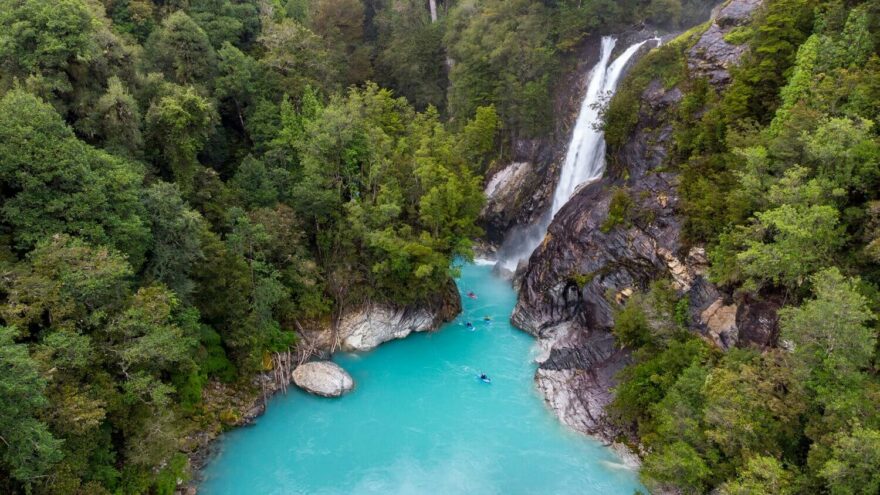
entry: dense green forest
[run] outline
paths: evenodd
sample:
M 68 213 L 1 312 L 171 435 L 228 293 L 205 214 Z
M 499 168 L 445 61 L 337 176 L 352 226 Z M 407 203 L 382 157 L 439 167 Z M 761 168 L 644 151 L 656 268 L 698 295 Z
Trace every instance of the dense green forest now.
M 875 123 L 880 115 L 880 5 L 875 1 L 768 0 L 748 25 L 732 30 L 726 40 L 749 47 L 741 65 L 732 71 L 732 84 L 719 94 L 706 80 L 689 77 L 684 58 L 700 33 L 698 29 L 643 59 L 608 111 L 608 145 L 619 146 L 633 127 L 638 94 L 653 77 L 684 88 L 685 96 L 671 118 L 675 123 L 674 148 L 668 167 L 680 173 L 686 236 L 690 244 L 708 246 L 711 280 L 734 293 L 734 297 L 781 301 L 779 346 L 771 349 L 734 349 L 723 353 L 688 331 L 688 303 L 664 280 L 628 301 L 615 318 L 615 332 L 622 343 L 635 350 L 636 363 L 624 370 L 613 409 L 618 424 L 634 427 L 646 455 L 642 476 L 650 488 L 677 486 L 685 493 L 758 494 L 880 494 L 880 357 L 877 340 L 880 297 L 880 140 Z
M 649 20 L 673 29 L 691 22 L 707 4 L 675 0 L 438 1 L 436 20 L 421 0 L 0 0 L 0 443 L 0 492 L 41 494 L 170 493 L 189 468 L 180 443 L 190 433 L 229 420 L 203 403 L 203 388 L 216 381 L 247 390 L 271 353 L 295 346 L 297 328 L 331 323 L 343 309 L 367 300 L 409 303 L 425 299 L 449 282 L 451 259 L 470 256 L 471 240 L 480 234 L 474 223 L 482 204 L 482 175 L 519 137 L 541 137 L 550 129 L 553 85 L 584 37 Z
M 213 382 L 247 390 L 271 353 L 297 346 L 297 329 L 331 324 L 343 309 L 368 301 L 411 303 L 429 298 L 450 280 L 452 258 L 471 255 L 485 172 L 508 156 L 515 139 L 546 137 L 553 126 L 552 101 L 556 85 L 587 37 L 644 23 L 672 30 L 692 25 L 713 3 L 694 0 L 437 0 L 437 19 L 422 0 L 0 0 L 0 492 L 45 494 L 170 493 L 189 470 L 181 441 L 189 434 L 230 420 L 204 404 L 204 390 Z M 719 351 L 687 331 L 687 304 L 663 280 L 632 298 L 617 314 L 615 332 L 622 344 L 635 350 L 635 363 L 624 371 L 613 410 L 616 422 L 635 429 L 646 454 L 643 475 L 649 487 L 678 486 L 687 493 L 768 494 L 802 493 L 875 494 L 880 490 L 880 384 L 877 336 L 880 305 L 880 149 L 880 3 L 830 0 L 768 0 L 749 25 L 735 30 L 727 40 L 749 48 L 729 87 L 719 94 L 704 80 L 689 78 L 683 57 L 696 38 L 689 34 L 644 58 L 608 109 L 607 143 L 613 150 L 632 128 L 641 86 L 655 76 L 686 91 L 674 115 L 675 145 L 668 168 L 679 172 L 688 243 L 708 246 L 712 280 L 738 296 L 784 300 L 779 348 Z

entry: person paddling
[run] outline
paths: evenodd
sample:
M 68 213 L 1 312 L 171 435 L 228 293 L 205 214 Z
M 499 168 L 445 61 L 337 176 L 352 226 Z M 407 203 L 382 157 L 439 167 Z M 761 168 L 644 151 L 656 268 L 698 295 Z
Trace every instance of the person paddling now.
M 483 372 L 482 371 L 479 377 L 480 380 L 486 383 L 490 383 L 491 381 L 491 380 L 488 376 L 488 375 Z
M 469 293 L 468 291 L 467 297 L 471 298 L 472 299 L 477 299 L 477 295 L 472 291 L 470 291 Z

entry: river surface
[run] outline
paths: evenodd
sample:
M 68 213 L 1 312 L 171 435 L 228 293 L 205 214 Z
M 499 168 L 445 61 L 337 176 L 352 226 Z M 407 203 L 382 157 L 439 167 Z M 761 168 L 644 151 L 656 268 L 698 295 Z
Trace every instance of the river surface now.
M 647 491 L 639 484 L 636 472 L 623 466 L 614 453 L 595 441 L 565 428 L 545 405 L 534 385 L 534 340 L 508 323 L 517 298 L 509 283 L 492 275 L 490 265 L 465 265 L 457 284 L 462 294 L 474 291 L 479 299 L 463 298 L 463 314 L 436 332 L 416 334 L 363 354 L 339 354 L 333 359 L 350 372 L 357 384 L 353 392 L 339 399 L 320 399 L 293 388 L 285 395 L 276 396 L 256 425 L 231 431 L 219 441 L 219 453 L 204 470 L 200 493 L 205 495 L 292 494 L 372 494 L 505 495 L 528 494 L 631 495 L 637 490 Z M 480 371 L 490 375 L 491 385 L 479 380 Z

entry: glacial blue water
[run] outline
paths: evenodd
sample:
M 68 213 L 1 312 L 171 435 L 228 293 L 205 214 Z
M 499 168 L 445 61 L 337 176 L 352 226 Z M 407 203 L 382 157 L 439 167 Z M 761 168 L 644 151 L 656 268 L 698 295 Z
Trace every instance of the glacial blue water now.
M 357 389 L 340 399 L 321 399 L 293 389 L 272 399 L 266 412 L 255 425 L 230 432 L 220 440 L 218 454 L 204 470 L 200 493 L 205 495 L 294 494 L 324 495 L 337 494 L 423 494 L 456 495 L 577 494 L 630 495 L 641 488 L 635 471 L 625 468 L 609 449 L 562 426 L 540 398 L 533 383 L 534 340 L 507 323 L 516 299 L 509 283 L 492 276 L 490 266 L 465 265 L 458 283 L 462 295 L 474 290 L 479 299 L 463 298 L 463 314 L 437 332 L 418 334 L 386 344 L 367 354 L 339 354 L 334 359 L 354 376 Z M 477 376 L 482 370 L 492 378 L 491 384 L 482 383 Z M 465 326 L 466 320 L 474 323 L 474 331 Z

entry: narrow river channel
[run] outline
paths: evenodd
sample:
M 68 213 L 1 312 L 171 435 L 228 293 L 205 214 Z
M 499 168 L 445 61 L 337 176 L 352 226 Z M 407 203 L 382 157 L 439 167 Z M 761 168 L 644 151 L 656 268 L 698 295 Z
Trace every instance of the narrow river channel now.
M 647 492 L 638 481 L 636 472 L 625 467 L 610 449 L 561 425 L 545 405 L 534 387 L 533 338 L 508 324 L 517 297 L 508 282 L 493 276 L 491 266 L 465 265 L 457 282 L 462 295 L 473 291 L 478 299 L 463 297 L 463 314 L 436 332 L 415 335 L 383 345 L 368 354 L 338 354 L 334 359 L 351 373 L 358 385 L 352 393 L 339 399 L 322 399 L 294 390 L 274 398 L 256 425 L 232 431 L 220 440 L 219 453 L 206 468 L 200 492 L 205 495 L 288 494 L 426 494 L 449 495 L 525 494 L 632 495 L 637 489 Z M 492 379 L 486 384 L 478 378 L 482 371 Z

